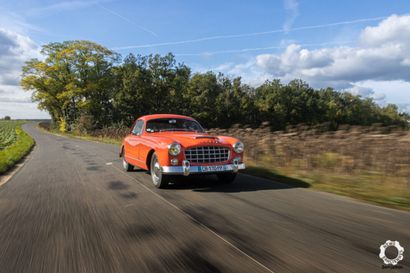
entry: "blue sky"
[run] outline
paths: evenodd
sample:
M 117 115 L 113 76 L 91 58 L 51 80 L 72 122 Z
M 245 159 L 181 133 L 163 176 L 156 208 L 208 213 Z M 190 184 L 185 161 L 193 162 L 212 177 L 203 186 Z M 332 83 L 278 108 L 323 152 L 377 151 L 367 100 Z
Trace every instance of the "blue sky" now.
M 379 104 L 396 103 L 405 111 L 410 111 L 410 4 L 407 0 L 349 1 L 324 0 L 246 1 L 188 1 L 184 0 L 164 1 L 116 1 L 89 0 L 85 1 L 0 1 L 0 116 L 7 114 L 20 118 L 35 117 L 47 117 L 46 113 L 36 110 L 36 105 L 29 101 L 29 94 L 18 87 L 20 69 L 25 60 L 37 56 L 41 45 L 49 42 L 79 39 L 93 40 L 115 50 L 124 56 L 129 53 L 144 54 L 174 52 L 179 62 L 184 62 L 196 71 L 215 70 L 234 76 L 242 76 L 244 81 L 252 85 L 257 85 L 268 79 L 279 78 L 286 82 L 293 78 L 302 78 L 315 87 L 333 86 L 339 89 L 374 98 Z

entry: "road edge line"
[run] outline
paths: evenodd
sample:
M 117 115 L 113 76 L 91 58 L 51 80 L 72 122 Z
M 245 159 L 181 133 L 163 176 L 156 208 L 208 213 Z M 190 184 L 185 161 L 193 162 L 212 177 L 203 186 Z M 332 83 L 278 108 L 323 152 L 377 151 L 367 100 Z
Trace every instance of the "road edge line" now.
M 239 253 L 246 257 L 265 270 L 271 273 L 275 273 L 274 271 L 260 262 L 255 258 L 245 252 L 228 240 L 221 235 L 217 232 L 213 230 L 197 219 L 187 213 L 176 205 L 171 202 L 145 185 L 137 179 L 134 177 L 125 172 L 119 168 L 113 165 L 110 166 L 112 167 L 124 175 L 136 181 L 147 190 L 153 194 L 158 198 L 162 200 L 171 206 L 190 219 L 195 222 L 218 238 L 231 247 Z

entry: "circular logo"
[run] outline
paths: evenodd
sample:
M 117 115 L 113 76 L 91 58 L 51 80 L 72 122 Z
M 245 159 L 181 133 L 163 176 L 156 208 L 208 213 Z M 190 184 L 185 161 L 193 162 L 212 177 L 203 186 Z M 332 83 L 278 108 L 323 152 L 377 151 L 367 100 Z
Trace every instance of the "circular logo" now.
M 379 257 L 383 260 L 384 264 L 389 265 L 397 265 L 397 263 L 403 259 L 404 248 L 402 247 L 398 241 L 395 241 L 387 240 L 384 244 L 380 246 L 380 252 Z M 385 252 L 388 247 L 394 247 L 396 248 L 398 253 L 396 257 L 392 259 L 386 257 Z

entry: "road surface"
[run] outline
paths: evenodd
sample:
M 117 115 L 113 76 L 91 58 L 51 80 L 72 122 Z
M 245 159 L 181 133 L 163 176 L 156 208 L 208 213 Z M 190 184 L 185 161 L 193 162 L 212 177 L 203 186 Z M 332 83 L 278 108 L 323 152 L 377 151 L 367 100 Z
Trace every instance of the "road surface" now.
M 117 146 L 56 136 L 41 131 L 32 123 L 23 128 L 36 139 L 36 146 L 24 166 L 0 190 L 0 273 L 36 273 L 173 272 L 344 272 L 410 272 L 410 213 L 379 207 L 331 194 L 300 188 L 290 188 L 278 183 L 241 174 L 233 185 L 218 185 L 215 178 L 188 178 L 164 190 L 159 190 L 153 187 L 147 174 L 142 171 L 122 172 Z M 378 258 L 379 248 L 387 239 L 398 240 L 405 249 L 404 260 L 397 269 L 382 269 L 382 261 Z

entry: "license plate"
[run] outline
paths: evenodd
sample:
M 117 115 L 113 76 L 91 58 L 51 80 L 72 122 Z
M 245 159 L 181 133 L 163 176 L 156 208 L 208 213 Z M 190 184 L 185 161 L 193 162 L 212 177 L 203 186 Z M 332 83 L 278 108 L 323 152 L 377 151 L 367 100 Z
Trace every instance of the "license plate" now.
M 219 166 L 200 166 L 199 168 L 201 172 L 219 172 L 226 171 L 228 170 L 227 166 L 221 165 Z

